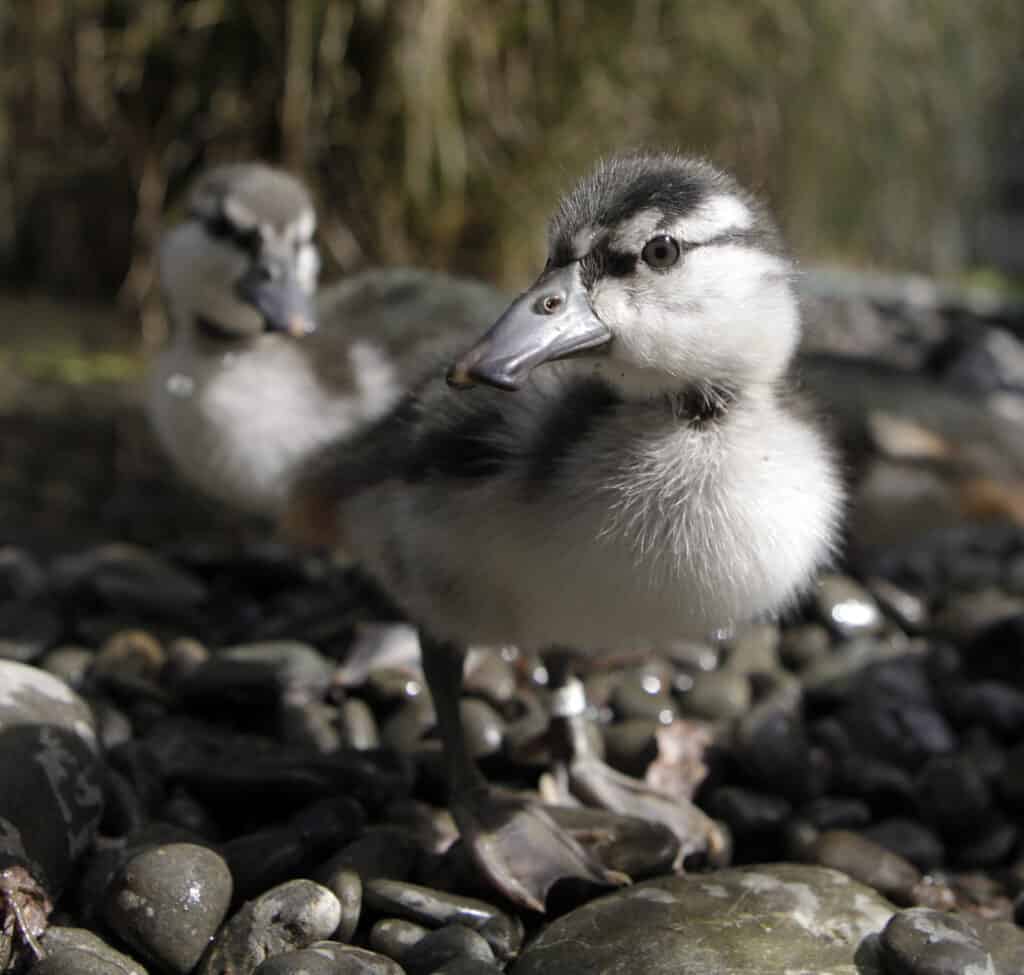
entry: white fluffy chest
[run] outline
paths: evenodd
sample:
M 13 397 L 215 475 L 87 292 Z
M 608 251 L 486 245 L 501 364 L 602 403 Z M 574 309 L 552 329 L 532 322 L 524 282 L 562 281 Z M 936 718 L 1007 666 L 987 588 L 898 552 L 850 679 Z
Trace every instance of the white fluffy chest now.
M 536 647 L 560 643 L 591 650 L 659 645 L 784 608 L 828 556 L 838 519 L 841 491 L 826 448 L 814 430 L 779 412 L 733 421 L 728 434 L 662 440 L 631 437 L 628 425 L 612 426 L 573 455 L 546 494 L 526 498 L 515 472 L 469 485 L 389 485 L 359 499 L 346 512 L 345 523 L 355 548 L 416 618 L 443 637 L 469 642 L 513 642 Z
M 324 442 L 348 434 L 389 407 L 395 395 L 393 372 L 380 353 L 364 343 L 356 343 L 346 352 L 353 360 L 354 374 L 366 378 L 352 388 L 328 392 L 322 387 L 304 353 L 289 340 L 258 342 L 245 350 L 201 357 L 192 352 L 170 349 L 159 360 L 153 374 L 148 402 L 151 418 L 162 442 L 182 475 L 203 491 L 243 510 L 273 516 L 282 502 L 294 467 Z

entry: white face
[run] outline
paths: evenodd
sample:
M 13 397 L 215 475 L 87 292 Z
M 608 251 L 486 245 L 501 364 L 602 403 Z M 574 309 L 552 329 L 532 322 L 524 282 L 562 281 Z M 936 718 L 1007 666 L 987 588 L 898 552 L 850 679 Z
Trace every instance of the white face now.
M 270 225 L 257 223 L 249 212 L 228 200 L 223 212 L 233 231 L 228 235 L 213 236 L 199 219 L 190 219 L 165 235 L 160 251 L 159 268 L 161 285 L 176 325 L 184 332 L 192 327 L 197 317 L 205 318 L 224 331 L 242 337 L 262 334 L 264 327 L 262 316 L 255 308 L 238 297 L 235 285 L 251 267 L 257 252 L 277 255 L 291 265 L 295 279 L 308 295 L 315 293 L 320 265 L 319 254 L 311 238 L 315 230 L 315 215 L 308 210 L 279 233 Z
M 752 227 L 754 215 L 744 201 L 732 195 L 715 195 L 687 217 L 668 217 L 656 210 L 641 211 L 611 230 L 608 239 L 611 250 L 636 259 L 633 271 L 617 276 L 606 272 L 592 286 L 589 297 L 594 312 L 615 334 L 606 360 L 595 359 L 594 368 L 616 381 L 678 388 L 679 383 L 708 381 L 743 384 L 770 382 L 781 374 L 793 353 L 799 336 L 799 318 L 790 280 L 792 268 L 788 260 L 732 237 Z M 598 236 L 587 229 L 576 236 L 576 242 Z

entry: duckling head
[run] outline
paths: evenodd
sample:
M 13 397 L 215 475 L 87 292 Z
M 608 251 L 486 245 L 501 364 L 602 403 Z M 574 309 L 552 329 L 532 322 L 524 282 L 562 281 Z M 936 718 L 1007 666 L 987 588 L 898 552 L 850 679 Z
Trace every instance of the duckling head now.
M 269 332 L 284 332 L 298 337 L 314 330 L 316 323 L 313 301 L 320 262 L 312 237 L 315 229 L 315 214 L 309 193 L 301 183 L 282 171 L 261 164 L 247 163 L 219 167 L 202 176 L 191 194 L 188 219 L 165 235 L 160 247 L 159 266 L 161 284 L 177 334 L 189 339 L 199 334 L 224 339 L 244 340 Z
M 791 284 L 793 270 L 772 223 L 761 205 L 731 178 L 706 162 L 672 154 L 637 153 L 605 159 L 563 199 L 549 227 L 549 259 L 539 278 L 450 370 L 449 383 L 458 386 L 484 383 L 506 389 L 520 388 L 534 369 L 546 363 L 573 357 L 577 367 L 601 375 L 627 397 L 664 394 L 695 387 L 731 390 L 776 380 L 785 370 L 799 340 L 799 315 Z

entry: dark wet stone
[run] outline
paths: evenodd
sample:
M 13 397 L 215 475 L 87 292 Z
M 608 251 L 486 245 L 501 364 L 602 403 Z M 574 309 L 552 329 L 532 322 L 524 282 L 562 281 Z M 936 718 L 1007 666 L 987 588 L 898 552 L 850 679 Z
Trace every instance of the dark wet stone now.
M 934 629 L 963 647 L 965 662 L 974 676 L 1020 683 L 1018 649 L 1024 628 L 1024 600 L 1007 594 L 998 589 L 988 589 L 953 596 L 934 622 Z
M 725 786 L 715 790 L 705 803 L 705 809 L 709 815 L 724 821 L 738 838 L 777 831 L 787 822 L 792 810 L 792 804 L 781 797 L 763 794 L 735 786 Z
M 268 828 L 234 838 L 222 846 L 236 884 L 236 897 L 248 899 L 269 888 L 304 874 L 315 867 L 325 855 L 348 842 L 360 832 L 365 822 L 365 815 L 359 805 L 346 797 L 320 801 L 302 810 L 285 825 Z
M 889 658 L 906 654 L 910 649 L 908 639 L 902 633 L 885 636 L 860 636 L 842 642 L 835 647 L 831 653 L 820 658 L 805 669 L 801 674 L 801 679 L 808 702 L 813 707 L 834 706 L 845 702 L 862 683 L 866 669 L 875 666 Z
M 929 617 L 927 602 L 921 596 L 900 587 L 888 580 L 878 577 L 872 577 L 867 583 L 869 590 L 885 612 L 905 630 L 909 632 L 918 632 L 927 624 Z
M 295 641 L 270 641 L 229 647 L 214 654 L 180 682 L 180 691 L 186 699 L 198 705 L 205 703 L 255 709 L 276 706 L 287 693 L 294 702 L 296 697 L 305 696 L 311 698 L 321 696 L 327 689 L 333 671 L 330 664 L 314 647 Z
M 790 628 L 783 632 L 779 646 L 779 656 L 784 665 L 794 671 L 801 671 L 828 654 L 831 647 L 831 638 L 827 628 L 818 624 L 810 623 Z
M 419 924 L 399 918 L 384 918 L 374 924 L 370 931 L 368 942 L 371 949 L 402 963 L 410 950 L 429 933 L 429 929 Z
M 964 917 L 922 908 L 912 908 L 895 914 L 882 932 L 881 939 L 887 970 L 896 975 L 996 975 L 992 957 L 982 944 L 970 922 Z
M 90 703 L 93 710 L 97 728 L 97 735 L 104 750 L 110 752 L 122 745 L 131 741 L 134 731 L 130 718 L 119 708 L 109 701 L 101 698 L 91 698 Z
M 0 603 L 0 658 L 27 663 L 35 662 L 60 640 L 63 630 L 63 623 L 57 610 L 45 601 L 35 600 L 10 600 Z
M 821 790 L 823 783 L 812 761 L 810 742 L 798 710 L 800 698 L 784 694 L 773 696 L 757 705 L 739 721 L 734 736 L 734 753 L 744 776 L 754 787 L 775 793 L 797 802 L 805 801 Z
M 183 975 L 194 967 L 225 917 L 232 895 L 232 876 L 224 859 L 208 848 L 189 844 L 174 844 L 148 849 L 129 859 L 115 876 L 106 895 L 105 918 L 117 934 L 160 967 Z
M 380 954 L 361 948 L 344 945 L 332 940 L 316 942 L 308 949 L 331 959 L 334 965 L 334 975 L 406 975 L 404 969 L 393 960 Z
M 450 924 L 428 934 L 408 950 L 404 957 L 402 964 L 410 975 L 429 975 L 448 962 L 457 959 L 464 958 L 490 963 L 494 961 L 494 955 L 486 940 L 474 930 L 460 924 Z
M 896 818 L 889 818 L 860 831 L 861 835 L 911 862 L 920 870 L 927 873 L 941 865 L 944 861 L 945 851 L 942 841 L 934 832 L 915 820 Z
M 898 904 L 909 904 L 914 902 L 914 887 L 922 880 L 920 871 L 905 858 L 889 851 L 879 844 L 853 832 L 842 830 L 828 830 L 819 836 L 813 850 L 814 862 L 820 865 L 842 871 L 857 880 L 871 887 Z
M 854 753 L 838 757 L 834 764 L 833 785 L 837 791 L 861 797 L 879 814 L 900 812 L 912 808 L 914 795 L 913 780 L 907 772 L 883 761 Z
M 1014 822 L 1005 818 L 1000 813 L 996 812 L 984 817 L 974 824 L 970 835 L 949 843 L 953 860 L 959 868 L 978 869 L 995 867 L 1007 858 L 1016 845 L 1020 834 L 1019 826 Z
M 759 623 L 746 626 L 728 642 L 725 668 L 741 674 L 772 673 L 780 668 L 780 633 L 777 625 L 773 623 Z
M 921 705 L 890 697 L 870 697 L 858 694 L 857 699 L 844 709 L 839 716 L 856 747 L 868 755 L 910 769 L 917 769 L 926 759 L 951 752 L 956 746 L 956 737 L 940 711 L 928 705 Z
M 90 847 L 103 810 L 102 771 L 92 714 L 87 704 L 65 683 L 47 672 L 15 661 L 0 661 L 0 809 L 0 820 L 7 821 L 0 835 L 0 855 L 29 868 L 33 878 L 55 899 L 77 859 Z
M 1005 802 L 1018 811 L 1024 812 L 1024 741 L 1007 752 L 1005 767 L 998 783 L 999 791 Z
M 303 949 L 295 951 L 287 951 L 268 958 L 252 970 L 252 975 L 338 975 L 338 965 L 327 953 L 320 953 L 312 949 Z
M 319 701 L 300 700 L 293 704 L 287 700 L 280 709 L 278 717 L 279 738 L 288 744 L 317 754 L 328 755 L 343 746 L 342 736 L 337 726 L 338 710 L 332 705 Z
M 486 940 L 498 961 L 505 962 L 519 955 L 525 936 L 524 924 L 518 915 L 500 913 L 476 930 Z
M 991 791 L 986 781 L 974 766 L 963 757 L 950 755 L 932 758 L 921 769 L 916 779 L 916 791 L 922 816 L 944 833 L 962 833 L 972 831 L 977 824 L 985 819 L 992 803 Z
M 431 975 L 500 975 L 502 969 L 496 965 L 471 958 L 456 958 L 435 969 Z
M 424 679 L 418 668 L 411 670 L 404 667 L 377 667 L 368 673 L 365 687 L 367 692 L 380 702 L 397 704 L 430 695 Z
M 364 884 L 364 900 L 368 907 L 385 916 L 398 916 L 432 927 L 455 923 L 478 928 L 503 912 L 495 906 L 480 900 L 405 882 L 378 877 L 366 880 Z
M 517 688 L 516 673 L 511 663 L 503 657 L 500 652 L 486 651 L 471 651 L 467 658 L 464 688 L 466 693 L 482 697 L 497 705 L 505 704 L 514 698 Z
M 501 752 L 504 737 L 504 721 L 495 709 L 485 701 L 475 698 L 462 698 L 460 705 L 465 737 L 471 753 L 478 759 Z
M 81 554 L 62 557 L 54 562 L 51 571 L 51 578 L 55 587 L 74 597 L 90 597 L 124 612 L 151 613 L 175 619 L 187 619 L 208 597 L 208 589 L 197 576 L 173 566 L 158 556 L 134 545 L 110 544 L 91 549 Z
M 146 975 L 146 969 L 138 962 L 113 948 L 93 933 L 82 928 L 50 926 L 40 942 L 47 955 L 35 963 L 30 970 L 36 975 Z
M 406 799 L 389 804 L 385 812 L 385 819 L 388 825 L 399 827 L 415 837 L 418 844 L 423 850 L 433 853 L 442 853 L 458 838 L 458 829 L 450 811 L 418 800 Z
M 41 594 L 46 586 L 46 574 L 34 556 L 26 550 L 12 546 L 0 546 L 0 601 L 15 599 L 27 599 Z
M 420 694 L 405 701 L 394 711 L 381 728 L 381 739 L 387 746 L 400 752 L 413 752 L 436 724 L 436 716 L 432 702 L 428 694 Z
M 829 972 L 835 975 L 856 975 L 854 958 L 861 940 L 885 926 L 893 908 L 867 888 L 836 872 L 801 865 L 777 864 L 735 869 L 704 875 L 658 878 L 592 901 L 547 926 L 510 969 L 512 975 L 560 975 L 567 972 L 642 972 L 649 975 L 777 975 L 787 972 Z
M 986 948 L 992 955 L 998 975 L 1013 975 L 1024 971 L 1024 931 L 1016 924 L 1006 921 L 988 919 L 971 915 L 970 923 Z
M 613 689 L 610 702 L 615 711 L 624 719 L 646 719 L 661 724 L 668 724 L 675 718 L 676 707 L 670 692 L 670 675 L 661 668 L 652 666 L 634 668 L 626 673 Z
M 160 809 L 159 818 L 166 822 L 183 828 L 198 836 L 213 840 L 219 837 L 219 828 L 203 805 L 182 788 L 176 788 L 169 796 Z
M 850 829 L 865 826 L 871 821 L 871 811 L 868 805 L 861 800 L 842 797 L 822 796 L 811 801 L 800 809 L 800 817 L 821 830 L 840 828 Z
M 1018 739 L 1024 732 L 1024 691 L 1000 682 L 989 680 L 966 684 L 956 683 L 946 690 L 949 711 L 954 721 L 961 725 L 980 725 L 1007 739 Z
M 341 919 L 333 938 L 343 943 L 350 941 L 358 926 L 362 911 L 362 880 L 357 872 L 350 870 L 340 870 L 332 873 L 329 878 L 330 883 L 325 885 L 335 894 L 341 906 Z
M 220 930 L 198 969 L 200 975 L 232 975 L 239 972 L 249 972 L 268 958 L 290 951 L 306 948 L 316 942 L 329 938 L 337 928 L 341 918 L 341 907 L 336 897 L 327 889 L 310 880 L 292 880 L 274 888 L 244 905 Z
M 349 697 L 341 705 L 339 711 L 339 728 L 343 742 L 349 747 L 359 750 L 366 750 L 380 747 L 381 741 L 376 719 L 370 707 L 362 699 Z
M 845 576 L 827 575 L 820 578 L 815 596 L 818 613 L 823 621 L 841 636 L 848 637 L 879 632 L 884 622 L 881 611 L 872 596 L 856 582 Z
M 411 875 L 421 854 L 421 850 L 414 836 L 403 830 L 391 827 L 374 827 L 334 855 L 315 872 L 314 878 L 329 887 L 333 887 L 335 875 L 340 872 L 353 871 L 361 877 L 364 883 L 369 879 L 380 878 L 403 880 Z
M 628 775 L 638 778 L 642 778 L 647 768 L 658 754 L 658 749 L 655 734 L 658 724 L 650 719 L 634 719 L 615 723 L 603 729 L 606 760 L 611 766 Z
M 723 670 L 694 674 L 692 686 L 681 698 L 682 709 L 686 714 L 711 720 L 738 718 L 747 712 L 751 706 L 752 696 L 750 681 L 745 675 Z
M 73 645 L 63 645 L 55 648 L 46 653 L 38 665 L 43 669 L 60 679 L 79 692 L 83 689 L 95 652 L 87 648 Z

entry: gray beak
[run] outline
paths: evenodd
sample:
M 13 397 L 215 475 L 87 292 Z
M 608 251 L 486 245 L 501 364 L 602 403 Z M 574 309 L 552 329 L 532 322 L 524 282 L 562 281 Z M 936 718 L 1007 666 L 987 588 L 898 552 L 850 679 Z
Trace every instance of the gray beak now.
M 301 337 L 314 331 L 317 326 L 316 314 L 311 296 L 304 290 L 290 268 L 277 264 L 261 261 L 253 264 L 236 285 L 236 292 L 241 299 L 256 308 L 263 318 L 268 331 L 284 332 L 295 337 Z
M 575 262 L 543 273 L 533 287 L 521 295 L 477 343 L 450 367 L 447 378 L 450 385 L 462 387 L 483 383 L 507 390 L 516 390 L 526 381 L 533 369 L 542 364 L 605 345 L 612 339 L 612 333 L 593 311 L 579 276 L 579 263 Z

